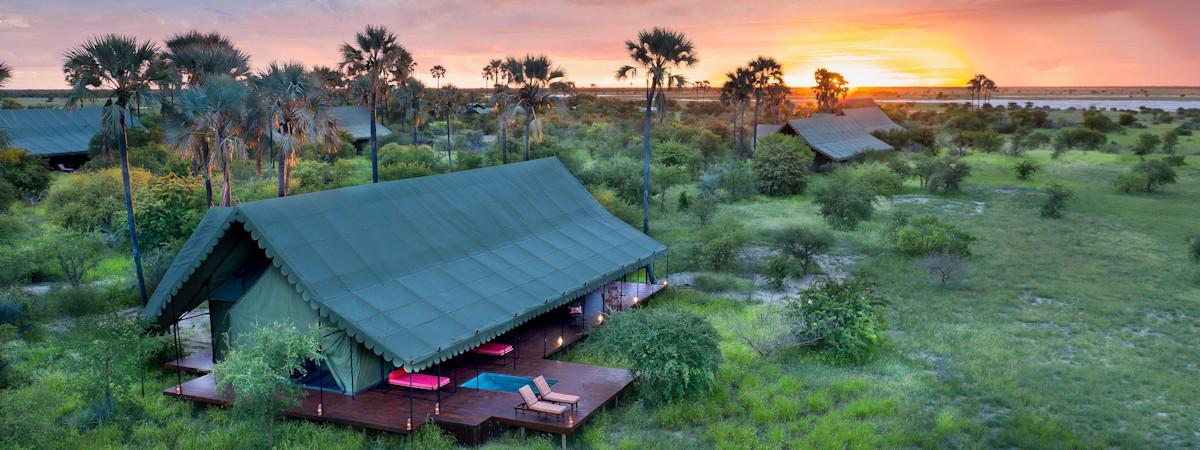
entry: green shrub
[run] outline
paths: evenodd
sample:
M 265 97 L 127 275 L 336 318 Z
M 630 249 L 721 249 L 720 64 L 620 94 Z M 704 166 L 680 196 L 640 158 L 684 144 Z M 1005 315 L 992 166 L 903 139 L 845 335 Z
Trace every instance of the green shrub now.
M 125 210 L 123 188 L 120 171 L 116 169 L 107 169 L 102 171 L 77 173 L 62 177 L 60 182 L 54 184 L 44 202 L 51 222 L 62 227 L 78 231 L 98 231 L 111 232 L 125 225 Z M 130 173 L 131 182 L 137 198 L 137 192 L 149 182 L 151 175 L 143 170 L 131 168 Z
M 699 248 L 703 262 L 710 268 L 717 270 L 726 270 L 731 268 L 739 261 L 742 250 L 749 241 L 749 234 L 741 223 L 732 217 L 722 217 L 703 227 L 698 233 Z
M 908 224 L 898 229 L 896 233 L 896 248 L 899 253 L 910 256 L 924 256 L 939 253 L 950 253 L 966 256 L 970 256 L 969 243 L 974 240 L 973 236 L 955 226 L 941 222 L 936 216 L 928 215 L 911 219 Z
M 312 160 L 304 160 L 297 163 L 292 172 L 293 182 L 297 185 L 293 193 L 301 193 L 314 192 L 354 185 L 354 161 L 346 159 L 339 159 L 332 162 L 327 162 Z
M 1137 164 L 1127 172 L 1118 176 L 1114 181 L 1114 186 L 1121 192 L 1129 193 L 1141 191 L 1149 193 L 1159 190 L 1163 185 L 1176 182 L 1177 175 L 1173 167 L 1164 160 L 1146 160 Z
M 766 279 L 770 287 L 777 290 L 782 288 L 787 278 L 797 272 L 792 259 L 783 255 L 777 255 L 770 258 L 762 274 Z
M 899 193 L 903 184 L 903 178 L 892 169 L 885 164 L 878 162 L 871 162 L 852 166 L 846 169 L 838 169 L 841 170 L 849 170 L 853 178 L 870 187 L 876 195 L 889 196 Z
M 144 374 L 148 357 L 166 344 L 166 336 L 159 336 L 143 333 L 143 326 L 134 318 L 115 313 L 90 317 L 86 320 L 78 320 L 67 335 L 73 352 L 72 376 L 83 398 L 88 402 L 79 419 L 89 425 L 101 425 L 114 418 L 114 413 L 133 402 L 129 386 L 135 386 Z
M 937 161 L 932 172 L 929 177 L 926 187 L 930 192 L 936 192 L 951 193 L 960 191 L 962 181 L 971 174 L 971 167 L 966 162 L 956 158 L 951 158 L 947 157 Z
M 874 213 L 875 201 L 875 194 L 871 187 L 853 178 L 844 172 L 836 172 L 818 185 L 814 192 L 814 200 L 819 206 L 820 213 L 832 227 L 844 230 L 853 230 L 859 222 L 869 220 Z
M 294 372 L 305 373 L 305 361 L 321 362 L 323 357 L 318 351 L 323 330 L 315 326 L 303 331 L 289 324 L 273 323 L 255 328 L 245 340 L 248 344 L 230 350 L 224 360 L 215 366 L 213 372 L 220 389 L 232 388 L 233 394 L 233 405 L 235 412 L 260 424 L 266 436 L 266 448 L 274 445 L 276 419 L 285 409 L 295 406 L 307 394 L 290 380 Z
M 1188 255 L 1192 262 L 1200 265 L 1200 235 L 1196 235 L 1188 238 Z
M 439 159 L 438 154 L 430 147 L 424 145 L 420 146 L 402 145 L 394 143 L 390 143 L 379 149 L 380 178 L 386 180 L 396 180 L 430 175 L 434 173 L 435 165 Z
M 0 149 L 0 183 L 6 183 L 17 190 L 20 195 L 26 198 L 38 198 L 48 188 L 51 182 L 51 175 L 46 163 L 42 158 L 28 153 L 19 149 Z
M 840 281 L 831 279 L 821 282 L 786 302 L 787 312 L 800 331 L 798 341 L 804 344 L 828 350 L 833 359 L 850 362 L 862 361 L 874 353 L 883 342 L 883 331 L 887 328 L 882 309 L 886 302 L 876 294 L 873 287 L 863 280 L 852 278 Z
M 632 226 L 636 227 L 641 225 L 642 213 L 640 208 L 621 199 L 611 189 L 604 187 L 595 187 L 590 190 L 593 197 L 610 213 Z
M 0 287 L 10 286 L 30 281 L 31 276 L 38 270 L 40 262 L 38 256 L 38 252 L 34 249 L 26 246 L 6 245 L 0 245 L 0 268 Z
M 1053 184 L 1045 190 L 1047 196 L 1041 206 L 1040 211 L 1041 216 L 1047 218 L 1061 218 L 1062 210 L 1065 209 L 1067 202 L 1072 198 L 1074 194 L 1063 186 L 1058 184 Z
M 758 191 L 766 195 L 783 196 L 802 193 L 806 185 L 809 170 L 814 158 L 812 150 L 802 139 L 782 134 L 773 134 L 760 140 L 752 165 Z
M 1034 173 L 1039 172 L 1040 168 L 1034 161 L 1028 160 L 1022 160 L 1015 165 L 1013 169 L 1017 178 L 1021 180 L 1027 180 L 1031 178 Z
M 1171 155 L 1163 158 L 1164 162 L 1173 167 L 1180 167 L 1186 165 L 1185 156 L 1183 155 Z
M 788 226 L 775 233 L 774 239 L 776 247 L 780 253 L 799 262 L 801 266 L 801 270 L 804 275 L 808 274 L 816 256 L 831 249 L 835 242 L 835 237 L 829 230 L 799 226 Z
M 151 248 L 184 240 L 190 235 L 206 212 L 207 208 L 203 180 L 199 177 L 183 177 L 170 174 L 161 177 L 151 178 L 135 197 L 135 210 L 140 240 L 144 248 Z
M 638 374 L 643 387 L 640 391 L 653 402 L 678 400 L 690 394 L 707 390 L 713 385 L 721 356 L 719 348 L 720 336 L 716 329 L 702 316 L 686 310 L 667 307 L 635 310 L 615 314 L 588 339 L 599 352 L 629 365 L 632 371 Z
M 1107 137 L 1104 133 L 1084 128 L 1072 127 L 1062 129 L 1057 132 L 1053 141 L 1054 147 L 1054 152 L 1052 157 L 1056 158 L 1062 153 L 1066 151 L 1079 149 L 1088 150 L 1093 150 L 1098 149 L 1108 141 Z
M 726 273 L 708 273 L 696 275 L 691 282 L 693 288 L 702 292 L 714 293 L 727 292 L 732 291 L 746 293 L 751 292 L 754 288 L 754 283 L 748 280 Z
M 98 232 L 80 232 L 55 227 L 51 229 L 43 236 L 38 239 L 38 247 L 43 255 L 57 265 L 68 282 L 75 286 L 79 286 L 88 272 L 98 264 L 106 247 L 103 237 Z
M 1150 133 L 1142 133 L 1139 136 L 1137 141 L 1132 150 L 1135 155 L 1144 156 L 1155 152 L 1162 142 L 1162 140 L 1158 135 Z
M 464 151 L 456 153 L 454 162 L 456 170 L 469 170 L 479 168 L 483 166 L 483 157 L 481 153 L 472 151 Z

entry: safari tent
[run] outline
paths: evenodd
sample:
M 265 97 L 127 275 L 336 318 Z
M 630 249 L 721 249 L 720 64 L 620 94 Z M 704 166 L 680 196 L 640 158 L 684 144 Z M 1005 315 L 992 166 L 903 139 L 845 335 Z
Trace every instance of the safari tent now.
M 164 329 L 207 301 L 214 360 L 219 360 L 258 324 L 284 321 L 301 327 L 318 323 L 329 331 L 323 338 L 327 372 L 345 394 L 375 387 L 394 367 L 417 373 L 477 347 L 523 323 L 593 292 L 665 254 L 667 248 L 606 212 L 556 158 L 251 202 L 210 210 L 174 260 L 142 313 L 142 318 Z

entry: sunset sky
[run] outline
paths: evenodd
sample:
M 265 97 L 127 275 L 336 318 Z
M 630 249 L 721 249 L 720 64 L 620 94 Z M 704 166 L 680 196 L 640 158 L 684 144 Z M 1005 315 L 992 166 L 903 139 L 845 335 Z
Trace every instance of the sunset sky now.
M 737 1 L 575 0 L 556 2 L 513 0 L 466 1 L 270 0 L 183 0 L 129 1 L 4 0 L 0 7 L 0 59 L 16 68 L 8 88 L 64 88 L 60 63 L 64 50 L 96 34 L 112 32 L 156 40 L 191 29 L 223 32 L 251 54 L 256 68 L 274 60 L 294 60 L 309 64 L 335 64 L 338 46 L 368 23 L 387 25 L 416 56 L 420 77 L 428 79 L 428 69 L 437 63 L 447 67 L 447 81 L 463 87 L 482 87 L 481 68 L 492 57 L 542 52 L 564 67 L 576 85 L 622 86 L 611 74 L 626 61 L 622 42 L 644 27 L 663 26 L 684 32 L 696 42 L 701 62 L 686 74 L 693 80 L 707 79 L 718 85 L 723 73 L 760 54 L 781 60 L 790 86 L 809 86 L 817 66 L 843 73 L 853 86 L 961 85 L 974 73 L 983 72 L 1003 86 L 1200 85 L 1200 0 L 999 0 Z

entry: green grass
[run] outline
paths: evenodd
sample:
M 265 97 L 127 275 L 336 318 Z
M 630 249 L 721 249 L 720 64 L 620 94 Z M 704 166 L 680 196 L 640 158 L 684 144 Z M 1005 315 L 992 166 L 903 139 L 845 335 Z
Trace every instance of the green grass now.
M 764 360 L 727 334 L 721 348 L 725 358 L 717 389 L 705 396 L 662 407 L 635 406 L 614 412 L 588 429 L 583 442 L 596 448 L 622 448 L 624 442 L 653 441 L 663 448 L 775 448 L 783 445 L 804 448 L 950 447 L 1194 447 L 1200 444 L 1194 425 L 1200 420 L 1200 392 L 1188 380 L 1200 379 L 1200 269 L 1185 259 L 1184 238 L 1200 232 L 1200 173 L 1194 164 L 1180 169 L 1180 181 L 1157 194 L 1121 195 L 1110 186 L 1112 178 L 1138 161 L 1137 156 L 1071 152 L 1054 161 L 1045 150 L 1028 154 L 1044 167 L 1031 181 L 1017 181 L 1011 172 L 1012 158 L 993 154 L 969 157 L 975 169 L 964 193 L 934 197 L 907 185 L 908 195 L 931 197 L 925 204 L 884 202 L 877 217 L 854 232 L 840 232 L 837 253 L 868 255 L 856 270 L 876 281 L 891 302 L 889 344 L 883 356 L 856 368 L 828 363 L 817 354 L 795 351 Z M 892 255 L 880 235 L 889 210 L 936 214 L 976 234 L 969 276 L 951 288 L 939 288 L 909 259 Z M 767 232 L 787 224 L 821 224 L 814 207 L 805 197 L 786 199 L 760 199 L 721 207 L 721 213 L 737 215 L 762 244 Z M 722 330 L 752 317 L 754 306 L 678 290 L 653 304 L 671 304 L 704 313 Z M 1077 192 L 1061 221 L 1038 216 L 1039 189 L 1055 182 Z M 673 212 L 657 222 L 656 236 L 673 246 L 688 246 L 693 219 Z M 587 361 L 586 343 L 571 356 Z

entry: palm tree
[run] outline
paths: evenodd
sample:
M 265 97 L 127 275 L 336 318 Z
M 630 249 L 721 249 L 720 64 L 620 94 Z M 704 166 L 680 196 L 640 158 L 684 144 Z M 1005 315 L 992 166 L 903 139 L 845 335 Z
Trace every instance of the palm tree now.
M 403 46 L 399 46 L 396 50 L 396 57 L 391 67 L 387 69 L 391 80 L 400 90 L 404 90 L 406 82 L 414 75 L 417 64 L 414 59 L 413 55 Z M 385 120 L 390 121 L 390 109 L 388 106 L 388 96 L 391 91 L 385 88 L 383 91 L 384 97 L 383 102 L 384 106 Z
M 990 100 L 992 93 L 996 91 L 997 89 L 996 83 L 985 75 L 980 88 L 983 92 L 984 96 L 984 104 L 990 105 Z
M 320 88 L 320 81 L 304 70 L 302 65 L 295 63 L 271 63 L 266 70 L 254 79 L 256 89 L 265 101 L 272 116 L 268 122 L 272 128 L 271 133 L 277 133 L 281 142 L 278 158 L 278 196 L 282 197 L 288 195 L 292 164 L 296 148 L 301 144 L 308 142 L 317 142 L 322 140 L 321 134 L 328 131 L 326 127 L 319 126 L 319 119 L 327 106 L 322 103 L 323 97 Z
M 437 81 L 436 88 L 440 90 L 440 79 L 444 77 L 446 73 L 446 69 L 440 65 L 434 65 L 430 70 L 431 76 Z
M 783 77 L 782 66 L 772 58 L 760 56 L 747 64 L 752 76 L 753 93 L 755 102 L 753 115 L 752 154 L 757 153 L 757 131 L 761 109 L 764 97 L 772 86 L 783 85 Z
M 819 68 L 814 75 L 816 84 L 813 88 L 818 105 L 818 112 L 825 113 L 834 113 L 840 100 L 845 97 L 848 92 L 848 84 L 844 78 L 840 73 L 830 71 L 824 68 Z
M 418 145 L 418 135 L 419 127 L 423 122 L 426 114 L 424 100 L 424 95 L 425 87 L 422 82 L 414 78 L 409 78 L 400 88 L 398 92 L 406 117 L 411 122 L 412 145 Z
M 971 99 L 973 107 L 976 103 L 976 100 L 983 86 L 983 81 L 986 77 L 981 74 L 977 74 L 969 80 L 967 85 L 972 97 Z
M 333 94 L 337 94 L 334 103 L 339 104 L 343 103 L 350 84 L 346 79 L 346 75 L 339 70 L 329 66 L 319 65 L 314 65 L 311 70 L 312 74 L 320 81 L 323 90 L 333 98 Z
M 242 78 L 250 73 L 250 56 L 236 47 L 232 40 L 216 32 L 204 33 L 193 30 L 185 33 L 175 35 L 165 41 L 166 49 L 163 55 L 164 59 L 169 62 L 179 76 L 179 80 L 182 84 L 193 86 L 201 84 L 208 75 L 227 75 L 234 78 Z
M 754 76 L 752 71 L 745 67 L 738 67 L 732 72 L 726 73 L 726 80 L 722 86 L 720 93 L 720 100 L 724 105 L 731 106 L 734 110 L 733 119 L 735 132 L 735 140 L 739 150 L 739 159 L 745 159 L 745 138 L 744 115 L 746 106 L 751 100 L 754 89 L 753 80 Z
M 498 59 L 492 59 L 483 69 L 483 76 L 486 82 L 491 80 L 491 85 L 487 87 L 492 87 L 501 84 L 501 78 L 504 77 L 504 60 Z
M 453 167 L 452 150 L 452 134 L 451 125 L 452 113 L 456 105 L 461 103 L 460 94 L 459 90 L 452 85 L 448 84 L 446 88 L 441 88 L 439 92 L 443 104 L 445 105 L 446 125 L 446 134 L 447 142 L 446 146 L 448 162 L 449 167 Z
M 529 160 L 531 155 L 530 139 L 531 135 L 531 126 L 537 110 L 549 104 L 551 95 L 565 86 L 563 79 L 566 73 L 559 67 L 555 67 L 550 59 L 544 55 L 533 56 L 527 55 L 520 59 L 512 57 L 507 58 L 505 65 L 505 71 L 510 83 L 515 89 L 512 94 L 513 109 L 520 108 L 524 113 L 524 136 L 525 160 Z
M 65 53 L 63 70 L 67 81 L 72 87 L 69 105 L 76 106 L 84 96 L 106 95 L 113 104 L 105 110 L 109 120 L 116 123 L 117 140 L 131 248 L 139 290 L 145 305 L 148 301 L 141 261 L 133 203 L 128 160 L 128 146 L 126 114 L 131 99 L 140 93 L 147 92 L 152 79 L 151 67 L 158 56 L 158 49 L 151 41 L 140 41 L 134 37 L 111 34 L 93 38 Z
M 209 139 L 216 144 L 217 158 L 223 175 L 223 187 L 220 206 L 232 206 L 232 177 L 229 169 L 229 160 L 242 144 L 239 136 L 250 95 L 249 89 L 244 83 L 227 75 L 219 75 L 206 78 L 200 86 L 181 91 L 178 110 L 190 132 L 185 134 L 205 141 L 204 170 L 204 178 L 210 206 L 212 199 L 210 157 L 207 153 Z
M 368 107 L 370 111 L 370 135 L 372 178 L 373 183 L 379 182 L 378 167 L 378 149 L 376 123 L 378 93 L 388 85 L 385 79 L 398 56 L 399 46 L 395 35 L 382 26 L 367 25 L 364 31 L 356 34 L 355 45 L 344 43 L 341 48 L 342 58 L 339 64 L 339 68 L 346 71 L 351 78 L 360 77 L 365 80 Z
M 649 235 L 649 210 L 651 145 L 650 141 L 651 115 L 655 100 L 659 95 L 661 90 L 671 85 L 682 86 L 685 80 L 681 75 L 674 74 L 675 71 L 692 66 L 698 62 L 694 44 L 682 33 L 656 27 L 649 31 L 641 30 L 635 40 L 626 40 L 625 45 L 633 64 L 620 67 L 616 72 L 616 78 L 620 80 L 631 79 L 637 76 L 640 71 L 646 82 L 645 110 L 643 120 L 643 187 L 642 191 L 643 221 L 642 231 Z M 649 270 L 650 278 L 653 283 L 653 271 Z
M 11 79 L 13 70 L 12 66 L 0 60 L 0 88 L 7 84 L 8 80 Z M 8 147 L 11 143 L 10 137 L 4 129 L 0 129 L 0 148 Z

